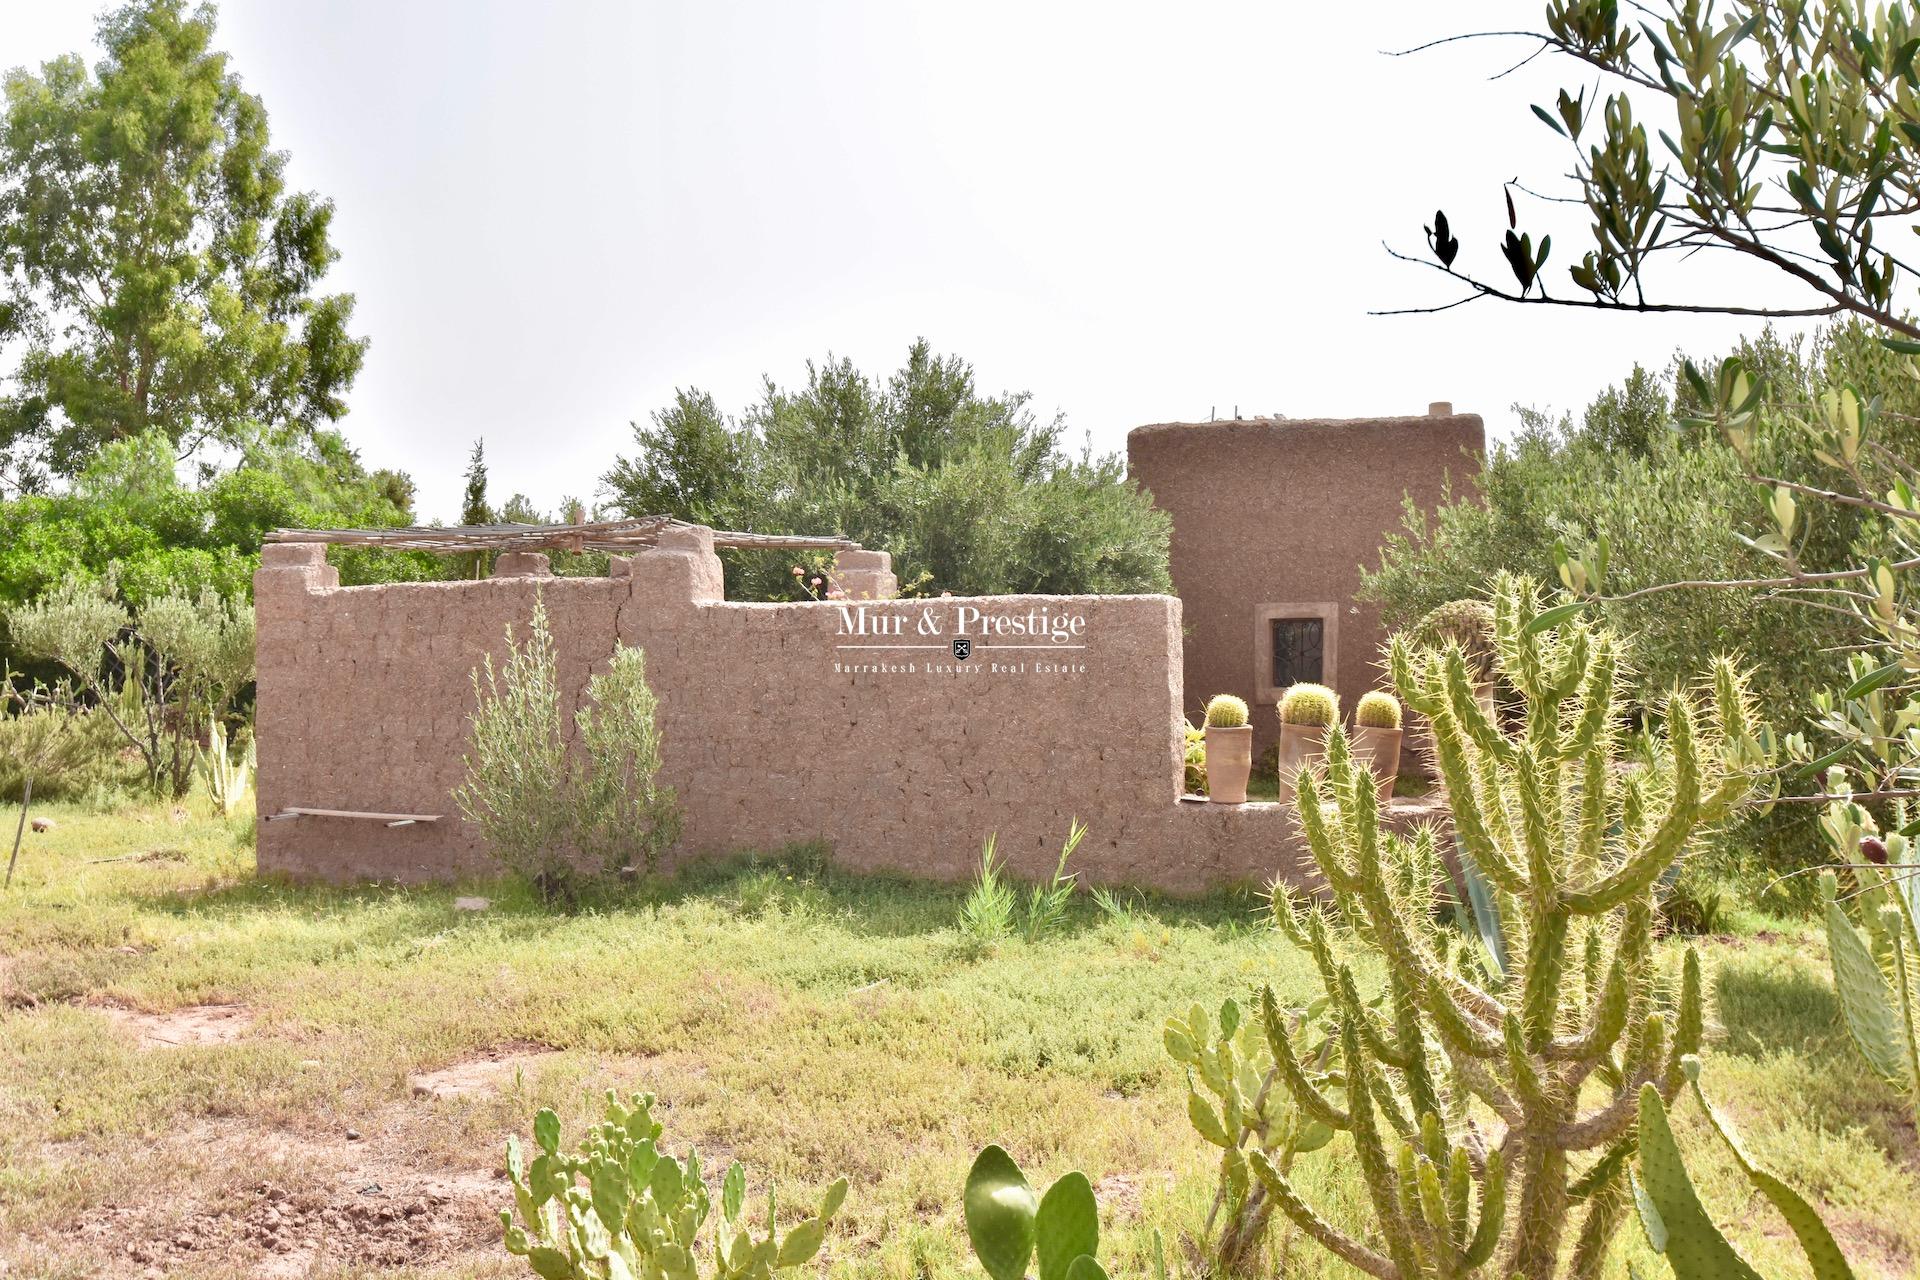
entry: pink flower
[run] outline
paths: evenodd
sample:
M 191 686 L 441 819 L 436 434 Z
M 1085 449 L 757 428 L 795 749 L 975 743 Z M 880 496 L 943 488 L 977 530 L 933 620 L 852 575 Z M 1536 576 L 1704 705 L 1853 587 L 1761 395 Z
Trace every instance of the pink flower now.
M 805 575 L 802 566 L 794 565 L 791 570 L 794 576 L 799 577 Z

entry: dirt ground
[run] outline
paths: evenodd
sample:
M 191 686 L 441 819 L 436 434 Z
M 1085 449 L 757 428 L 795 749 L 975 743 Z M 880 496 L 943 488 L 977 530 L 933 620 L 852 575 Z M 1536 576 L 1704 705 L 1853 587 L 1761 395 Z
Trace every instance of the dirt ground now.
M 442 1273 L 483 1275 L 503 1272 L 498 1214 L 512 1196 L 500 1168 L 420 1168 L 419 1111 L 439 1100 L 491 1096 L 555 1054 L 540 1046 L 511 1042 L 410 1079 L 415 1105 L 393 1105 L 351 1127 L 270 1129 L 243 1117 L 206 1119 L 166 1140 L 161 1158 L 200 1165 L 214 1175 L 208 1185 L 185 1201 L 146 1200 L 109 1205 L 53 1237 L 30 1241 L 13 1268 L 0 1261 L 0 1276 L 95 1275 L 158 1277 L 229 1275 L 281 1280 L 391 1268 L 429 1268 Z M 254 1014 L 242 1004 L 196 1005 L 154 1014 L 103 1003 L 90 1005 L 147 1053 L 238 1043 L 254 1032 Z

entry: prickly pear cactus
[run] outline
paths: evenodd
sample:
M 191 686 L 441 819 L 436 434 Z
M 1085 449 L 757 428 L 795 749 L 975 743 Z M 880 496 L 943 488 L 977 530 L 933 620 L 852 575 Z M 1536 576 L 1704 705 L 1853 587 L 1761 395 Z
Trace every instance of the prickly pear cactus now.
M 1063 1175 L 1042 1195 L 1036 1195 L 1014 1159 L 999 1145 L 989 1145 L 978 1154 L 964 1187 L 963 1214 L 970 1242 L 990 1280 L 1024 1280 L 1029 1262 L 1035 1263 L 1038 1280 L 1107 1280 L 1107 1274 L 1096 1258 L 1099 1238 L 1098 1207 L 1090 1180 L 1078 1170 Z M 1166 1280 L 1165 1256 L 1156 1233 L 1156 1275 Z
M 1633 1187 L 1635 1204 L 1651 1246 L 1667 1257 L 1678 1280 L 1760 1280 L 1756 1272 L 1712 1221 L 1700 1201 L 1680 1153 L 1659 1091 L 1650 1084 L 1642 1088 L 1639 1101 L 1639 1176 Z M 1682 1068 L 1710 1124 L 1754 1190 L 1767 1199 L 1789 1226 L 1801 1246 L 1815 1280 L 1854 1280 L 1854 1273 L 1827 1226 L 1810 1204 L 1796 1191 L 1750 1159 L 1730 1125 L 1711 1104 L 1699 1085 L 1699 1060 L 1689 1057 Z
M 1364 694 L 1355 706 L 1354 719 L 1356 725 L 1361 727 L 1399 729 L 1402 723 L 1402 708 L 1398 699 L 1386 692 L 1375 690 Z
M 1912 843 L 1896 831 L 1882 837 L 1872 816 L 1850 797 L 1830 802 L 1821 823 L 1830 843 L 1854 859 L 1843 866 L 1854 887 L 1844 903 L 1839 878 L 1832 869 L 1821 873 L 1820 886 L 1835 988 L 1852 1041 L 1874 1071 L 1906 1091 L 1910 1106 L 1920 1116 L 1920 1009 L 1916 1008 L 1915 966 L 1920 963 L 1920 927 L 1916 927 L 1919 866 Z M 1846 795 L 1844 774 L 1834 769 L 1826 782 L 1830 794 Z M 1904 808 L 1896 817 L 1904 822 Z
M 1324 685 L 1313 683 L 1297 683 L 1287 689 L 1281 698 L 1277 710 L 1281 723 L 1305 726 L 1331 726 L 1337 722 L 1339 714 L 1339 700 L 1336 692 Z
M 1275 1207 L 1264 1185 L 1253 1177 L 1248 1157 L 1256 1151 L 1282 1172 L 1290 1170 L 1297 1156 L 1318 1150 L 1334 1138 L 1332 1127 L 1300 1110 L 1280 1080 L 1264 1017 L 1249 1017 L 1231 997 L 1219 1009 L 1217 1026 L 1207 1011 L 1196 1003 L 1185 1016 L 1169 1018 L 1162 1036 L 1168 1055 L 1187 1072 L 1189 1120 L 1203 1139 L 1222 1150 L 1217 1188 L 1204 1230 L 1214 1275 L 1238 1275 L 1256 1262 Z M 1324 998 L 1306 1009 L 1275 1015 L 1275 1025 L 1288 1027 L 1287 1035 L 1301 1035 L 1327 1009 Z M 1333 1043 L 1323 1032 L 1301 1056 L 1316 1081 L 1323 1082 Z
M 756 1235 L 746 1218 L 744 1170 L 735 1161 L 722 1178 L 720 1208 L 708 1248 L 702 1249 L 701 1232 L 713 1205 L 695 1152 L 679 1161 L 658 1147 L 662 1127 L 652 1119 L 653 1095 L 635 1094 L 625 1103 L 608 1091 L 604 1121 L 586 1134 L 575 1156 L 560 1151 L 560 1122 L 553 1111 L 542 1109 L 534 1121 L 535 1157 L 527 1163 L 516 1135 L 509 1138 L 506 1158 L 516 1209 L 501 1211 L 507 1252 L 525 1259 L 541 1280 L 699 1280 L 703 1269 L 714 1280 L 764 1280 L 809 1261 L 817 1254 L 848 1189 L 844 1178 L 830 1186 L 817 1213 L 778 1235 L 770 1193 L 764 1235 Z
M 1212 698 L 1207 705 L 1205 717 L 1206 726 L 1210 728 L 1237 728 L 1248 724 L 1249 712 L 1246 701 L 1234 695 L 1220 694 Z
M 1495 585 L 1492 646 L 1498 675 L 1524 700 L 1523 716 L 1495 721 L 1475 696 L 1476 676 L 1458 644 L 1423 651 L 1397 638 L 1389 659 L 1401 699 L 1430 720 L 1456 834 L 1494 898 L 1486 944 L 1442 923 L 1435 892 L 1445 873 L 1430 829 L 1404 837 L 1379 830 L 1375 784 L 1337 725 L 1329 730 L 1324 763 L 1301 774 L 1296 807 L 1314 861 L 1329 890 L 1323 900 L 1277 891 L 1275 921 L 1313 960 L 1337 1031 L 1332 1059 L 1320 1073 L 1266 1000 L 1262 1009 L 1277 1074 L 1296 1108 L 1335 1132 L 1331 1151 L 1356 1168 L 1368 1202 L 1359 1230 L 1336 1225 L 1304 1199 L 1289 1172 L 1259 1151 L 1246 1161 L 1273 1202 L 1305 1236 L 1376 1280 L 1452 1280 L 1485 1274 L 1540 1280 L 1596 1278 L 1627 1208 L 1627 1179 L 1643 1085 L 1669 1100 L 1682 1084 L 1682 1061 L 1699 1047 L 1704 1016 L 1699 960 L 1689 951 L 1671 983 L 1657 973 L 1652 944 L 1655 885 L 1699 831 L 1732 813 L 1766 759 L 1741 672 L 1728 661 L 1714 663 L 1706 697 L 1683 688 L 1664 699 L 1664 731 L 1628 766 L 1622 746 L 1624 641 L 1565 609 L 1545 610 L 1531 581 L 1506 577 Z

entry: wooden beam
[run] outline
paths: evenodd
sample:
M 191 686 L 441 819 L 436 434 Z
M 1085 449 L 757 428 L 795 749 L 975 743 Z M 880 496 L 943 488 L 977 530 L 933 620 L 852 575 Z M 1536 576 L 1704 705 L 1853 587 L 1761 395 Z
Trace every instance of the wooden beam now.
M 268 817 L 268 821 L 305 817 L 312 817 L 380 821 L 391 827 L 410 825 L 416 823 L 431 823 L 439 821 L 443 815 L 433 814 L 414 814 L 353 811 L 290 806 Z

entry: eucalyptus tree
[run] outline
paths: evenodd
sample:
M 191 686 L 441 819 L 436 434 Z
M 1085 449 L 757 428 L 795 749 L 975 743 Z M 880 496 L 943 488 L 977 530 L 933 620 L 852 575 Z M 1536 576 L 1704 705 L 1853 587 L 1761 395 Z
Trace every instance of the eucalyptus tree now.
M 141 0 L 104 14 L 97 33 L 104 54 L 92 69 L 76 54 L 6 74 L 0 132 L 0 369 L 0 492 L 36 489 L 79 471 L 102 445 L 160 430 L 183 458 L 205 445 L 240 446 L 264 429 L 314 429 L 339 418 L 368 344 L 350 333 L 353 297 L 319 292 L 321 280 L 338 255 L 330 238 L 333 205 L 316 194 L 289 189 L 286 153 L 272 149 L 265 108 L 214 46 L 215 11 L 176 0 Z

